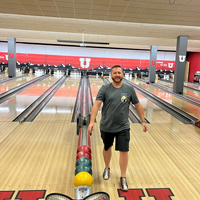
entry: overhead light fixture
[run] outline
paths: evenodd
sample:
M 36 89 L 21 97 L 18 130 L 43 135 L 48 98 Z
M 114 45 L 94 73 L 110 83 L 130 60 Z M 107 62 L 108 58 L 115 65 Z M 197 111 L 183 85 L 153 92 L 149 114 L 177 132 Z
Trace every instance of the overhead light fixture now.
M 90 41 L 86 42 L 88 41 L 81 42 L 83 41 L 78 41 L 64 40 L 57 40 L 57 42 L 61 42 L 70 43 L 79 43 L 80 45 L 87 44 L 92 44 L 105 45 L 109 45 L 110 43 L 96 42 L 88 42 Z
M 169 4 L 171 4 L 171 5 L 175 3 L 175 0 L 172 0 L 174 1 L 169 0 Z
M 87 43 L 88 44 L 103 45 L 109 45 L 109 43 L 97 42 L 84 41 L 84 29 L 83 27 L 81 31 L 77 30 L 82 33 L 82 41 L 78 41 L 64 40 L 57 40 L 57 42 L 73 43 L 77 43 L 81 45 L 79 46 L 85 47 Z

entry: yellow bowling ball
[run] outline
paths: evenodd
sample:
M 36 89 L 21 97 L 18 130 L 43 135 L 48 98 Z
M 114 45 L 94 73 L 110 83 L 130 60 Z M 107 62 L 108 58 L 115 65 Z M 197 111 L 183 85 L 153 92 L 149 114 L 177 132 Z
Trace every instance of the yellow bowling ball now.
M 76 187 L 83 186 L 87 186 L 91 187 L 93 183 L 93 179 L 91 175 L 87 172 L 83 172 L 85 171 L 81 172 L 80 172 L 75 176 L 74 181 L 74 186 Z

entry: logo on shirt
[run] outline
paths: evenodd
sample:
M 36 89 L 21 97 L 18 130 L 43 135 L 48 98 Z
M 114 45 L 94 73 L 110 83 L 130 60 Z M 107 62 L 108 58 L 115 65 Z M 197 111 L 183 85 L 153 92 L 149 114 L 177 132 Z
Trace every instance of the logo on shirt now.
M 121 96 L 121 102 L 125 103 L 126 101 L 127 103 L 127 93 L 122 93 Z

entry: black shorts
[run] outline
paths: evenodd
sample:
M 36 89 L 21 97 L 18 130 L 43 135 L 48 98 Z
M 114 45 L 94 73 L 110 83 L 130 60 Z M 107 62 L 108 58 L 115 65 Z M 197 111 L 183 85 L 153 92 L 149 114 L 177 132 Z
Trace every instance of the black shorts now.
M 115 145 L 115 150 L 118 151 L 126 152 L 129 151 L 130 132 L 130 129 L 126 129 L 116 133 L 106 132 L 105 132 L 101 130 L 100 129 L 101 133 L 101 137 L 103 141 L 104 145 L 104 149 L 107 151 L 112 145 L 113 147 L 114 138 L 116 138 Z

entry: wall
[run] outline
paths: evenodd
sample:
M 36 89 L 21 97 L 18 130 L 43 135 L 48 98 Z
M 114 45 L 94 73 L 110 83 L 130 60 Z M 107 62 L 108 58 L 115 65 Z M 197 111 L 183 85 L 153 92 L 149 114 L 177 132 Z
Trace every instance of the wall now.
M 189 53 L 188 56 L 188 62 L 190 62 L 189 77 L 189 82 L 193 82 L 194 76 L 194 74 L 198 71 L 200 71 L 200 54 L 199 52 L 197 53 Z
M 111 67 L 116 64 L 120 65 L 124 68 L 129 68 L 133 69 L 137 67 L 144 69 L 149 67 L 150 51 L 134 50 L 127 50 L 92 48 L 61 46 L 39 45 L 24 44 L 16 43 L 16 51 L 17 53 L 16 58 L 18 62 L 23 63 L 31 62 L 33 64 L 41 64 L 59 65 L 63 63 L 65 65 L 69 63 L 73 66 L 77 68 L 85 68 L 89 69 L 98 67 L 100 65 L 103 67 L 107 66 Z M 174 70 L 175 62 L 175 52 L 158 52 L 157 57 L 157 69 L 168 70 Z M 0 62 L 4 62 L 7 63 L 8 56 L 7 49 L 7 43 L 0 43 Z

